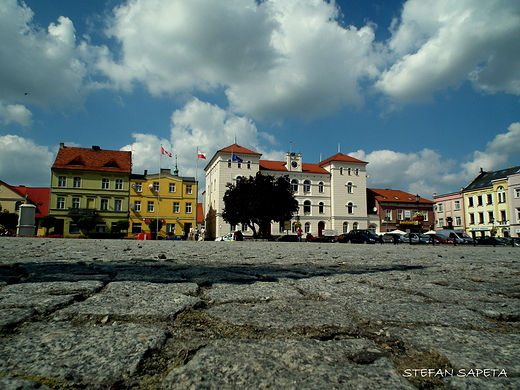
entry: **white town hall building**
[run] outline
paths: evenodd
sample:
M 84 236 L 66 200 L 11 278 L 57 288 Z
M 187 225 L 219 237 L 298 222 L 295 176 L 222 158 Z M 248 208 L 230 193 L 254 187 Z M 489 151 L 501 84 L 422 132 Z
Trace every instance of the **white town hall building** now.
M 227 189 L 226 183 L 236 183 L 237 177 L 243 176 L 247 177 L 256 175 L 258 171 L 272 176 L 288 175 L 300 208 L 291 222 L 300 221 L 303 232 L 318 236 L 325 230 L 333 230 L 339 233 L 347 232 L 353 229 L 378 229 L 378 221 L 375 217 L 372 222 L 367 212 L 366 167 L 368 163 L 340 153 L 334 155 L 316 164 L 304 163 L 301 154 L 287 153 L 285 161 L 277 161 L 261 160 L 261 154 L 236 144 L 234 144 L 216 152 L 205 168 L 206 182 L 206 189 L 203 200 L 207 234 L 209 238 L 219 237 L 236 230 L 242 230 L 245 235 L 251 234 L 245 226 L 231 226 L 223 220 L 222 213 L 224 206 L 223 198 Z M 284 223 L 273 223 L 271 229 L 272 235 L 285 234 Z

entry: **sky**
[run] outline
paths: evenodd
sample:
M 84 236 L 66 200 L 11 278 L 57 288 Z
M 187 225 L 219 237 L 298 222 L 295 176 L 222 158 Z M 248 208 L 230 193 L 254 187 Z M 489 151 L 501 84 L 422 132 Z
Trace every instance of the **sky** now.
M 195 176 L 204 187 L 204 165 L 215 152 L 235 142 L 263 154 L 263 159 L 284 160 L 286 152 L 302 153 L 304 162 L 315 163 L 341 152 L 367 162 L 368 187 L 399 189 L 431 199 L 433 193 L 442 194 L 457 191 L 471 182 L 482 169 L 489 171 L 520 165 L 520 4 L 519 0 L 336 0 L 24 0 L 0 0 L 0 180 L 12 185 L 50 186 L 50 170 L 60 143 L 71 146 L 133 151 L 133 173 L 157 172 L 159 168 L 174 168 L 176 159 L 160 155 L 161 146 L 176 157 L 181 176 Z M 207 155 L 207 161 L 197 159 L 197 150 Z

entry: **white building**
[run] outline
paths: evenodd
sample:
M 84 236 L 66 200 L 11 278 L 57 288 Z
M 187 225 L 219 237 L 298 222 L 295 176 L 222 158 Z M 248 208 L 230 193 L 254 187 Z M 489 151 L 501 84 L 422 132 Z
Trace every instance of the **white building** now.
M 326 229 L 344 233 L 356 228 L 363 229 L 371 228 L 375 230 L 379 227 L 370 224 L 367 214 L 366 193 L 366 167 L 368 163 L 339 153 L 316 164 L 304 163 L 301 154 L 287 153 L 285 161 L 277 161 L 261 160 L 261 154 L 238 145 L 234 144 L 216 152 L 206 167 L 206 189 L 204 199 L 204 210 L 208 237 L 212 238 L 221 236 L 237 229 L 248 233 L 245 227 L 232 227 L 224 221 L 221 215 L 224 208 L 223 198 L 226 191 L 226 183 L 235 183 L 238 176 L 254 176 L 259 171 L 273 176 L 288 175 L 299 205 L 299 210 L 292 221 L 300 221 L 303 231 L 318 236 Z M 283 224 L 276 223 L 270 228 L 273 235 L 286 233 Z
M 508 186 L 509 196 L 508 196 L 510 207 L 510 235 L 513 237 L 520 237 L 520 168 L 517 172 L 509 176 L 508 177 Z

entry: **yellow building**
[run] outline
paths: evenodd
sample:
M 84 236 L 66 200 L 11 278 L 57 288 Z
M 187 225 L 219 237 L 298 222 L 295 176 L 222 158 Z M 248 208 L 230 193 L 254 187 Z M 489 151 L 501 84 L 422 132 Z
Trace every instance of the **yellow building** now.
M 130 209 L 131 234 L 135 235 L 141 233 L 152 233 L 149 223 L 160 221 L 158 236 L 164 238 L 175 236 L 179 238 L 182 236 L 186 237 L 192 228 L 196 227 L 197 197 L 197 183 L 194 177 L 180 177 L 176 169 L 173 175 L 169 169 L 162 169 L 159 174 L 148 174 L 146 170 L 143 175 L 131 174 Z
M 510 234 L 510 209 L 508 205 L 508 176 L 515 173 L 520 167 L 512 167 L 503 170 L 487 172 L 483 171 L 463 190 L 463 198 L 465 214 L 466 228 L 466 233 L 473 237 L 486 236 L 508 237 Z
M 89 232 L 102 233 L 114 232 L 118 221 L 128 220 L 128 206 L 131 166 L 131 152 L 103 150 L 96 146 L 89 148 L 66 147 L 62 142 L 55 161 L 51 169 L 51 186 L 49 210 L 49 214 L 57 218 L 60 222 L 59 226 L 54 229 L 54 234 L 61 234 L 66 237 L 75 237 L 83 234 L 77 223 L 82 217 L 94 217 L 95 227 Z

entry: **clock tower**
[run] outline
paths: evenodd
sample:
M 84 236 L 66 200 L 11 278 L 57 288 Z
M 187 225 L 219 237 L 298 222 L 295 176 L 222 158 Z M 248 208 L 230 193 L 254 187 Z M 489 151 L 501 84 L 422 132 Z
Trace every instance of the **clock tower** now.
M 287 171 L 292 172 L 302 172 L 302 155 L 300 152 L 299 154 L 293 153 L 286 153 L 286 167 Z

